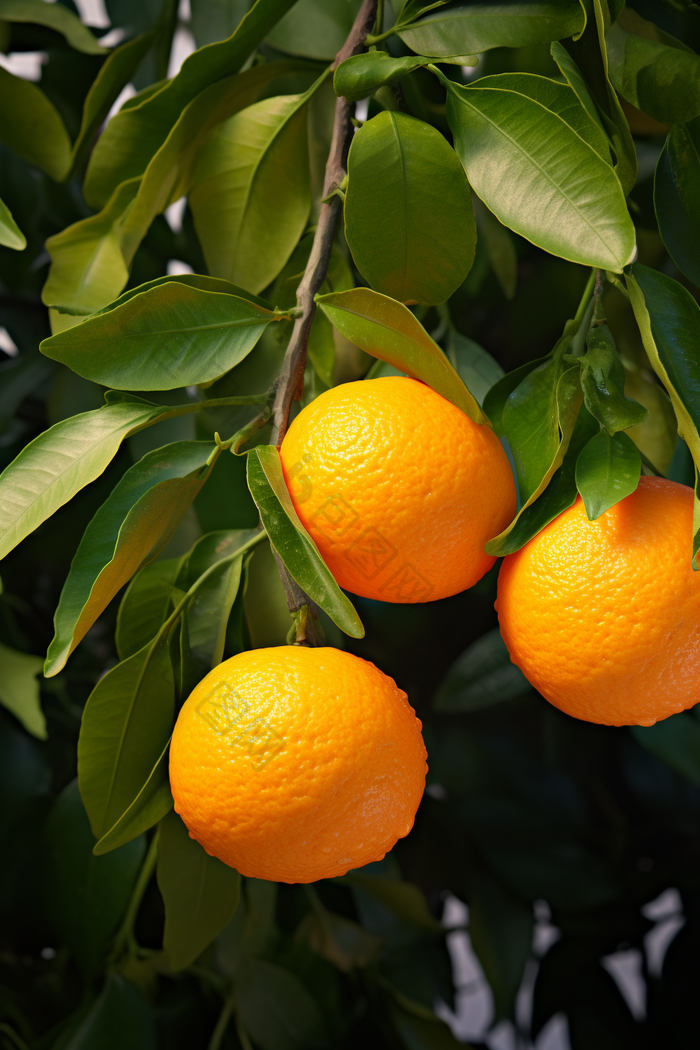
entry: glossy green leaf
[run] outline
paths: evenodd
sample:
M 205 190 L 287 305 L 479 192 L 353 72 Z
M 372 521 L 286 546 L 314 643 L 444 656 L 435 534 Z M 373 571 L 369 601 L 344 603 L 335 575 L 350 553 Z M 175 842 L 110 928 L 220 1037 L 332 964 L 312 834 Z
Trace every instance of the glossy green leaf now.
M 145 853 L 145 840 L 137 839 L 108 857 L 94 857 L 92 850 L 95 842 L 78 788 L 78 780 L 73 780 L 61 793 L 53 804 L 45 826 L 43 849 L 45 903 L 50 921 L 56 932 L 69 947 L 87 976 L 92 977 L 98 970 L 101 958 L 125 911 Z
M 183 696 L 187 696 L 203 677 L 222 661 L 229 617 L 241 583 L 242 559 L 227 561 L 217 568 L 184 609 L 181 625 L 181 691 Z
M 523 507 L 512 524 L 500 535 L 488 541 L 485 547 L 486 552 L 498 557 L 513 553 L 518 550 L 556 517 L 573 504 L 577 496 L 575 470 L 578 456 L 584 446 L 599 429 L 599 424 L 582 405 L 560 466 L 542 486 L 543 490 L 528 505 Z M 566 382 L 567 371 L 562 378 Z
M 81 792 L 94 834 L 99 839 L 112 829 L 139 794 L 164 750 L 173 728 L 174 712 L 174 685 L 166 632 L 161 631 L 156 640 L 109 671 L 94 688 L 84 710 L 78 744 L 78 772 Z
M 89 318 L 74 328 L 57 334 L 42 342 L 40 348 L 46 356 L 67 365 L 80 375 L 95 382 L 125 390 L 164 390 L 208 382 L 219 377 L 239 363 L 254 347 L 273 315 L 256 304 L 234 296 L 202 290 L 174 281 L 153 287 L 130 298 L 119 307 Z
M 698 554 L 700 548 L 700 426 L 700 356 L 697 349 L 700 326 L 700 308 L 689 292 L 671 277 L 635 263 L 626 279 L 635 316 L 650 363 L 670 396 L 677 419 L 679 436 L 688 444 L 696 469 L 696 489 L 693 531 L 693 568 L 698 567 Z
M 360 0 L 298 0 L 293 9 L 283 17 L 267 37 L 267 42 L 280 51 L 322 61 L 331 61 L 341 48 L 352 27 L 354 19 L 360 6 Z
M 236 983 L 237 1010 L 240 1023 L 254 1045 L 262 1050 L 301 1050 L 325 1045 L 322 1017 L 314 999 L 301 982 L 290 970 L 261 959 L 253 958 L 247 960 Z
M 115 641 L 119 658 L 123 660 L 133 655 L 155 636 L 159 627 L 166 619 L 172 603 L 173 586 L 180 567 L 180 558 L 171 558 L 150 563 L 137 572 L 128 587 L 121 601 L 117 618 Z
M 696 284 L 700 286 L 700 117 L 687 124 L 682 124 L 672 127 L 659 157 L 654 178 L 654 204 L 660 233 L 666 247 L 677 266 Z
M 285 483 L 278 450 L 273 446 L 260 445 L 250 450 L 247 460 L 248 485 L 260 513 L 261 519 L 273 547 L 293 578 L 311 599 L 326 612 L 338 627 L 352 637 L 364 637 L 364 628 L 352 604 L 340 589 L 313 541 L 302 525 L 295 510 Z
M 74 558 L 60 597 L 54 620 L 55 634 L 47 653 L 45 673 L 49 678 L 62 669 L 70 655 L 112 599 L 140 568 L 154 559 L 172 536 L 211 472 L 212 465 L 208 460 L 217 447 L 210 442 L 190 442 L 184 441 L 164 446 L 149 453 L 127 471 L 88 525 Z
M 226 280 L 199 274 L 180 274 L 159 277 L 124 292 L 116 299 L 101 309 L 96 313 L 103 314 L 109 312 L 127 302 L 136 295 L 154 288 L 171 283 L 179 284 L 205 291 L 218 292 L 246 299 L 270 311 L 275 309 L 270 301 Z
M 641 472 L 641 453 L 628 435 L 619 431 L 612 436 L 603 428 L 587 444 L 579 455 L 576 466 L 576 485 L 584 503 L 589 520 L 595 520 L 618 502 L 636 490 Z
M 17 225 L 9 209 L 4 202 L 0 199 L 0 244 L 11 248 L 20 251 L 25 249 L 27 243 L 24 235 Z
M 347 241 L 358 269 L 373 288 L 402 302 L 442 303 L 460 286 L 472 265 L 476 244 L 476 229 L 469 185 L 456 154 L 437 129 L 404 113 L 384 111 L 364 124 L 354 136 L 348 159 L 348 184 L 345 201 L 345 229 Z
M 648 417 L 648 410 L 637 402 L 625 396 L 625 372 L 607 323 L 590 329 L 587 337 L 586 352 L 580 360 L 581 384 L 585 403 L 588 410 L 608 431 L 611 435 L 642 423 Z
M 620 184 L 609 164 L 571 128 L 561 116 L 539 102 L 508 87 L 479 87 L 479 81 L 472 87 L 463 88 L 441 77 L 447 89 L 447 117 L 454 136 L 456 149 L 473 189 L 502 223 L 546 250 L 572 261 L 620 272 L 634 251 L 635 234 Z M 495 85 L 502 77 L 489 78 Z
M 256 103 L 222 123 L 199 153 L 194 168 L 189 199 L 198 236 L 211 274 L 250 287 L 253 292 L 260 292 L 277 276 L 303 233 L 311 206 L 311 192 L 307 132 L 307 103 L 315 88 L 303 95 L 278 96 Z M 273 212 L 276 221 L 269 223 Z
M 567 64 L 561 62 L 556 51 L 552 53 L 564 74 L 587 108 L 586 95 L 590 93 L 598 109 L 604 129 L 609 137 L 615 156 L 615 170 L 626 195 L 630 193 L 635 183 L 637 171 L 637 161 L 636 150 L 628 124 L 617 95 L 608 75 L 608 61 L 606 45 L 606 19 L 607 7 L 602 0 L 586 0 L 592 10 L 584 31 L 580 37 L 565 41 L 565 48 L 571 58 Z
M 434 705 L 437 711 L 448 713 L 467 712 L 484 709 L 529 693 L 532 688 L 522 672 L 512 663 L 499 629 L 495 628 L 483 635 L 464 652 L 450 668 L 436 695 Z
M 27 80 L 14 75 L 0 66 L 0 95 L 2 99 L 0 110 L 0 140 L 21 158 L 36 166 L 56 180 L 62 179 L 70 166 L 71 142 L 63 120 L 55 106 L 38 86 Z M 36 0 L 44 7 L 44 0 Z
M 29 443 L 0 476 L 0 558 L 4 556 L 82 488 L 100 475 L 115 455 L 123 439 L 164 415 L 163 407 L 141 403 L 108 405 L 102 408 L 73 416 L 56 424 Z
M 488 871 L 478 868 L 470 874 L 471 891 L 469 901 L 469 929 L 472 946 L 482 966 L 494 996 L 495 1022 L 512 1014 L 516 995 L 521 984 L 526 964 L 531 955 L 534 927 L 533 907 L 512 896 Z
M 198 842 L 192 838 L 180 817 L 173 810 L 161 822 L 158 833 L 158 856 L 157 877 L 165 908 L 165 926 L 163 946 L 172 970 L 177 971 L 191 965 L 230 920 L 236 911 L 240 896 L 240 874 L 214 857 L 210 856 Z
M 168 759 L 170 739 L 141 789 L 132 802 L 115 823 L 99 840 L 92 851 L 97 856 L 103 855 L 130 841 L 156 825 L 174 806 L 169 782 Z
M 681 712 L 662 720 L 651 726 L 634 726 L 631 731 L 637 742 L 664 761 L 696 786 L 700 788 L 700 721 L 693 713 Z
M 41 707 L 39 685 L 36 676 L 41 670 L 42 661 L 40 657 L 14 650 L 0 643 L 0 703 L 14 715 L 32 735 L 41 739 L 47 739 L 46 721 Z
M 689 121 L 700 114 L 700 57 L 679 41 L 665 33 L 633 11 L 627 10 L 611 29 L 606 39 L 611 81 L 622 97 L 652 118 L 665 124 Z
M 419 21 L 398 31 L 398 35 L 417 54 L 437 56 L 459 55 L 482 52 L 497 47 L 520 47 L 568 37 L 581 31 L 584 25 L 584 16 L 578 0 L 542 0 L 522 3 L 517 0 L 489 3 L 465 0 L 429 12 Z
M 110 120 L 91 155 L 84 186 L 85 197 L 92 208 L 102 208 L 121 183 L 144 173 L 151 159 L 160 148 L 185 107 L 198 95 L 211 85 L 238 72 L 247 59 L 278 20 L 293 4 L 295 0 L 257 0 L 229 38 L 200 49 L 186 59 L 177 75 L 135 105 L 124 108 Z
M 355 288 L 348 291 L 317 296 L 316 302 L 339 332 L 366 352 L 430 386 L 458 407 L 477 423 L 485 423 L 486 419 L 477 402 L 465 386 L 445 355 L 406 306 L 371 289 Z
M 447 356 L 460 377 L 480 405 L 483 405 L 486 394 L 504 374 L 501 366 L 492 356 L 477 343 L 453 329 L 448 339 Z
M 124 1050 L 125 1045 L 131 1050 L 157 1050 L 156 1029 L 152 1011 L 146 997 L 120 973 L 113 971 L 108 976 L 103 990 L 75 1031 L 71 1035 L 67 1042 L 61 1043 L 60 1050 Z
M 547 356 L 530 361 L 507 373 L 495 382 L 485 395 L 483 403 L 484 409 L 496 434 L 502 439 L 505 435 L 503 424 L 503 414 L 508 398 L 518 386 L 531 372 L 550 359 L 549 354 Z
M 93 55 L 106 55 L 106 51 L 95 38 L 90 29 L 81 22 L 78 16 L 62 4 L 48 4 L 43 0 L 0 0 L 0 20 L 8 22 L 33 23 L 47 27 L 63 35 L 69 45 L 80 52 Z
M 605 136 L 605 126 L 600 112 L 587 83 L 572 57 L 563 45 L 557 41 L 551 44 L 550 52 L 567 82 L 574 92 L 591 120 L 596 123 L 601 133 Z
M 395 58 L 386 51 L 377 50 L 352 56 L 339 65 L 334 74 L 333 84 L 336 95 L 345 97 L 352 102 L 367 98 L 376 92 L 380 87 L 393 85 L 404 76 L 427 64 L 429 60 L 411 56 Z

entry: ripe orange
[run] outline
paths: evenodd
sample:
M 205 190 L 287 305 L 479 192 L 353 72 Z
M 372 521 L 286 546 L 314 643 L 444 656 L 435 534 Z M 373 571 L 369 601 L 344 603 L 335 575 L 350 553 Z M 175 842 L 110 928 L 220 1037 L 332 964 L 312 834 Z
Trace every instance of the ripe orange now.
M 427 768 L 421 726 L 401 689 L 371 663 L 337 649 L 285 646 L 244 652 L 220 664 L 199 683 L 182 708 L 174 732 L 170 754 L 170 781 L 176 808 L 193 837 L 211 854 L 250 877 L 293 883 L 334 877 L 380 858 L 411 829 L 422 796 Z
M 661 478 L 641 477 L 638 489 L 594 521 L 589 521 L 580 498 L 518 552 L 505 558 L 500 572 L 497 605 L 501 632 L 514 662 L 549 702 L 576 718 L 609 725 L 650 725 L 700 701 L 700 575 L 690 568 L 690 541 L 693 517 L 693 493 L 690 488 Z
M 406 377 L 389 377 L 343 384 L 325 392 L 299 413 L 284 439 L 280 451 L 285 477 L 295 508 L 340 586 L 360 595 L 391 602 L 410 603 L 439 599 L 462 591 L 477 582 L 496 560 L 483 552 L 484 543 L 507 525 L 515 512 L 515 488 L 508 460 L 499 440 L 488 425 L 476 425 L 462 411 L 426 385 Z

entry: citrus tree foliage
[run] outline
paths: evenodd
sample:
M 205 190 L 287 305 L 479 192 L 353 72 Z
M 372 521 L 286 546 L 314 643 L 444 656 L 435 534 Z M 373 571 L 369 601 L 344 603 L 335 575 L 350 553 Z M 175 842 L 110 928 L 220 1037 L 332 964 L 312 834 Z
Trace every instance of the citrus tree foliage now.
M 516 551 L 580 495 L 592 520 L 635 489 L 642 471 L 696 486 L 696 516 L 686 555 L 696 570 L 700 537 L 700 16 L 690 0 L 474 0 L 382 2 L 338 0 L 190 0 L 194 52 L 167 78 L 179 7 L 173 0 L 105 0 L 118 45 L 104 46 L 67 1 L 0 0 L 0 37 L 5 52 L 45 55 L 38 82 L 0 67 L 0 318 L 2 339 L 0 533 L 4 591 L 0 597 L 0 776 L 4 827 L 2 1040 L 12 1046 L 52 1050 L 255 1047 L 261 1050 L 369 1046 L 430 1050 L 460 1045 L 434 1010 L 456 996 L 442 912 L 448 894 L 468 904 L 468 932 L 493 997 L 492 1023 L 515 1020 L 525 1040 L 563 1012 L 574 1048 L 690 1046 L 699 1026 L 693 974 L 700 948 L 697 865 L 700 800 L 700 721 L 691 711 L 647 729 L 612 729 L 576 722 L 544 703 L 509 660 L 493 614 L 494 572 L 461 596 L 423 606 L 383 605 L 343 594 L 293 509 L 276 451 L 289 415 L 333 384 L 399 372 L 422 380 L 504 440 L 521 495 L 515 519 L 486 546 L 496 557 Z M 308 888 L 244 880 L 192 841 L 172 807 L 167 772 L 168 746 L 178 707 L 209 669 L 246 648 L 324 639 L 374 660 L 406 689 L 424 724 L 431 775 L 414 831 L 384 862 Z M 643 950 L 650 923 L 640 909 L 670 886 L 680 890 L 686 918 L 660 969 L 645 965 L 646 1014 L 634 1016 L 602 961 L 621 947 Z M 560 938 L 544 950 L 532 931 L 545 901 Z M 525 969 L 536 977 L 530 1022 L 514 1009 Z

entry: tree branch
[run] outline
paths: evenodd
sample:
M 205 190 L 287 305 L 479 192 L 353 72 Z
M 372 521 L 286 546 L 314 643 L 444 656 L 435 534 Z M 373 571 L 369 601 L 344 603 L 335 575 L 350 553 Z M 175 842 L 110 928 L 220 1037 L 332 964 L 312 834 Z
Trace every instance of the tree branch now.
M 340 199 L 334 194 L 347 174 L 345 167 L 352 125 L 351 121 L 352 111 L 351 104 L 342 96 L 336 100 L 332 139 L 325 174 L 320 214 L 309 259 L 302 279 L 297 289 L 297 304 L 303 313 L 296 319 L 281 370 L 273 410 L 273 428 L 271 442 L 280 446 L 286 432 L 292 402 L 302 395 L 307 343 L 316 308 L 314 298 L 326 279 L 337 218 L 341 205 Z M 333 70 L 345 59 L 362 50 L 365 38 L 373 26 L 376 16 L 377 0 L 364 0 L 351 30 L 332 66 Z

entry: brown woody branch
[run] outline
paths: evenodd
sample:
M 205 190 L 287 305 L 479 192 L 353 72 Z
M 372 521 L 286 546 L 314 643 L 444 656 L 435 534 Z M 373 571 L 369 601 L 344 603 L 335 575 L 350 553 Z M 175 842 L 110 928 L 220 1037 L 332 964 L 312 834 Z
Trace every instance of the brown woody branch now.
M 320 214 L 309 259 L 302 279 L 297 289 L 297 304 L 302 313 L 295 321 L 279 377 L 273 411 L 272 443 L 280 445 L 286 432 L 292 402 L 302 396 L 308 338 L 316 309 L 314 298 L 326 279 L 337 218 L 341 207 L 341 199 L 335 194 L 346 175 L 346 162 L 352 128 L 352 105 L 342 96 L 336 100 L 331 146 L 326 166 Z M 332 70 L 348 57 L 361 51 L 366 37 L 374 25 L 378 0 L 364 0 L 349 35 L 334 61 Z

